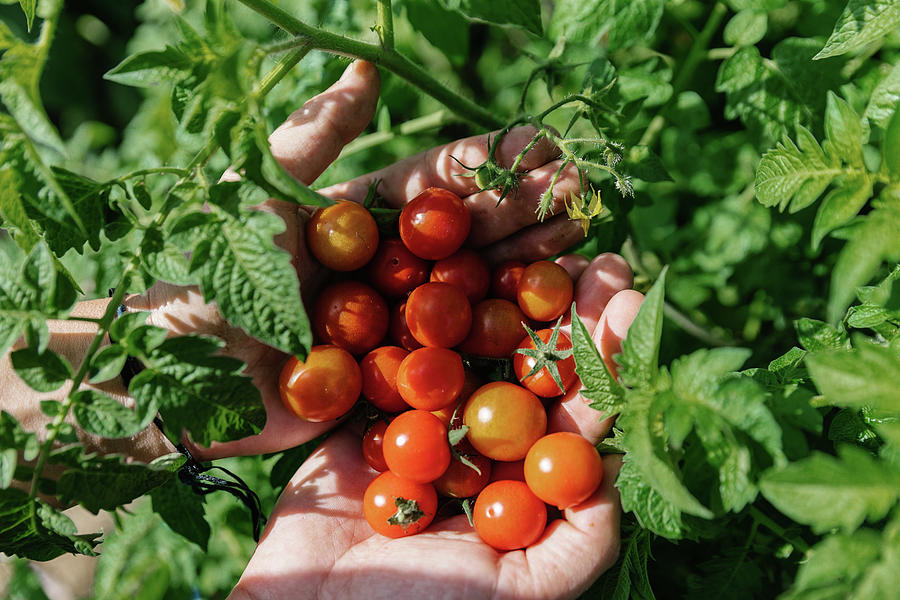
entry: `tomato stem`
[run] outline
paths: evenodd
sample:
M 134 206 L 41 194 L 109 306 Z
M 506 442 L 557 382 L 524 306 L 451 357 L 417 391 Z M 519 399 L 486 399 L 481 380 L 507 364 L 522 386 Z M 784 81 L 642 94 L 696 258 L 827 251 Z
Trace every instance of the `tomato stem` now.
M 378 34 L 383 48 L 387 50 L 393 50 L 394 46 L 393 26 L 391 0 L 378 0 L 377 5 L 377 23 L 374 29 Z

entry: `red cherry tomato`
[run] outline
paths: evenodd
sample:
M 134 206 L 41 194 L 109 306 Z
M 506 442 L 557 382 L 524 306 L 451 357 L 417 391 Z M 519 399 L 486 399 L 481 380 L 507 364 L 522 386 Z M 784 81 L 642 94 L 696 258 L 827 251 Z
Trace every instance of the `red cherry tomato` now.
M 511 260 L 503 262 L 493 270 L 490 292 L 492 296 L 505 299 L 513 302 L 517 302 L 517 292 L 518 286 L 522 273 L 527 265 L 524 262 Z
M 360 370 L 354 358 L 344 349 L 331 345 L 320 345 L 312 347 L 305 361 L 300 361 L 296 356 L 291 356 L 283 367 L 279 379 L 279 390 L 282 402 L 287 409 L 303 420 L 314 422 L 326 421 L 338 418 L 350 410 L 358 398 L 362 387 Z
M 536 359 L 520 353 L 514 353 L 513 358 L 513 365 L 516 376 L 522 384 L 538 396 L 549 398 L 560 395 L 569 389 L 576 379 L 575 364 L 574 356 L 570 355 L 564 359 L 556 361 L 557 369 L 564 389 L 560 390 L 557 384 L 553 379 L 546 366 L 532 376 L 526 377 L 535 365 Z M 560 332 L 557 339 L 556 350 L 567 350 L 572 348 L 571 341 L 565 333 Z M 529 335 L 518 344 L 518 349 L 535 349 L 536 347 Z M 539 338 L 545 343 L 549 342 L 553 329 L 543 329 L 536 332 Z
M 368 523 L 377 533 L 392 538 L 397 538 L 411 535 L 421 532 L 433 521 L 437 507 L 437 495 L 433 485 L 429 483 L 422 484 L 403 479 L 394 473 L 387 471 L 375 478 L 366 489 L 363 500 L 364 515 Z
M 465 374 L 461 358 L 456 352 L 445 348 L 425 347 L 413 351 L 406 356 L 398 367 L 396 383 L 399 393 L 405 403 L 414 408 L 429 411 L 439 410 L 452 404 L 459 396 L 464 386 Z
M 383 449 L 384 434 L 388 424 L 384 419 L 375 422 L 366 432 L 363 437 L 362 444 L 363 455 L 367 463 L 376 471 L 383 472 L 389 470 L 384 458 Z
M 362 376 L 362 395 L 379 409 L 389 413 L 394 413 L 409 409 L 409 405 L 402 398 L 397 386 L 397 375 L 400 365 L 410 352 L 397 346 L 381 346 L 368 353 L 359 363 Z
M 406 301 L 398 304 L 391 310 L 389 328 L 390 339 L 400 346 L 410 351 L 423 347 L 413 336 L 409 329 L 406 319 Z
M 428 260 L 439 260 L 447 257 L 460 248 L 469 234 L 471 219 L 468 209 L 460 197 L 447 190 L 433 187 L 425 190 L 408 203 L 401 212 L 399 219 L 400 237 L 413 254 Z
M 491 483 L 485 487 L 477 497 L 473 512 L 474 527 L 483 541 L 494 548 L 503 551 L 524 548 L 535 542 L 543 533 L 547 520 L 547 512 L 545 504 L 531 492 L 525 482 L 504 480 Z
M 492 298 L 481 301 L 472 308 L 472 323 L 469 334 L 459 347 L 460 351 L 478 356 L 497 358 L 509 358 L 521 340 L 524 330 L 521 324 L 527 319 L 517 305 L 507 300 L 498 298 Z
M 450 348 L 462 342 L 468 334 L 472 323 L 471 307 L 464 293 L 458 288 L 447 283 L 431 282 L 417 287 L 407 299 L 405 313 L 407 325 L 414 338 L 424 346 Z
M 467 498 L 476 496 L 489 482 L 491 474 L 491 460 L 478 454 L 466 455 L 466 459 L 477 467 L 477 471 L 454 456 L 451 460 L 450 465 L 441 477 L 434 481 L 434 486 L 439 494 L 453 498 Z
M 431 482 L 440 477 L 449 465 L 451 456 L 446 429 L 443 424 L 435 415 L 423 410 L 410 410 L 400 414 L 389 424 L 384 437 L 383 451 L 385 460 L 390 470 L 405 479 L 421 483 Z
M 527 266 L 523 272 L 517 288 L 517 301 L 524 314 L 529 317 L 539 321 L 550 321 L 562 316 L 571 305 L 574 286 L 571 278 L 566 270 L 558 264 L 548 261 L 538 261 Z
M 487 384 L 475 391 L 469 399 L 463 411 L 463 423 L 469 427 L 467 437 L 478 452 L 494 460 L 512 461 L 524 458 L 532 444 L 546 433 L 547 421 L 546 414 L 543 404 L 532 392 L 516 384 L 501 381 Z
M 525 482 L 524 467 L 524 459 L 515 461 L 492 461 L 491 481 L 506 480 L 513 480 Z
M 387 332 L 389 315 L 386 302 L 372 287 L 357 281 L 344 281 L 328 286 L 321 294 L 314 305 L 312 321 L 315 333 L 324 342 L 339 346 L 354 354 L 361 355 L 371 350 L 381 342 Z
M 428 263 L 410 252 L 400 239 L 389 239 L 382 242 L 367 268 L 369 280 L 377 290 L 389 298 L 401 298 L 418 286 L 426 281 L 428 277 Z
M 483 299 L 487 294 L 490 283 L 491 274 L 487 262 L 477 253 L 468 249 L 461 249 L 450 256 L 436 262 L 432 268 L 429 279 L 433 282 L 442 282 L 451 284 L 463 290 L 470 303 L 474 304 Z
M 591 496 L 601 483 L 603 475 L 602 459 L 596 449 L 589 441 L 579 434 L 570 432 L 558 432 L 542 437 L 530 449 L 525 459 L 524 469 L 526 482 L 533 493 L 545 502 L 563 509 L 579 504 Z
M 317 260 L 328 268 L 339 271 L 352 271 L 364 266 L 373 256 L 378 248 L 379 236 L 377 225 L 369 211 L 361 205 L 347 200 L 339 200 L 336 204 L 320 209 L 313 214 L 306 226 L 306 238 L 308 247 Z

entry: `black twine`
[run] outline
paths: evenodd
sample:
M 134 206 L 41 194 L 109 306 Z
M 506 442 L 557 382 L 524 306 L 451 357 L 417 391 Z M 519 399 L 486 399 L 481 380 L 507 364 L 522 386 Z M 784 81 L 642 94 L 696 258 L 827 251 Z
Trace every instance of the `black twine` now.
M 233 472 L 223 467 L 210 464 L 206 465 L 196 460 L 185 446 L 179 442 L 175 448 L 187 459 L 177 472 L 178 480 L 191 487 L 194 493 L 203 496 L 219 490 L 225 491 L 240 500 L 250 512 L 253 530 L 253 539 L 258 543 L 261 531 L 267 520 L 262 511 L 261 501 L 249 485 Z M 138 358 L 128 355 L 121 373 L 122 382 L 127 389 L 132 379 L 145 368 Z M 231 481 L 203 473 L 217 468 L 235 480 Z M 162 419 L 157 415 L 153 421 L 154 425 L 165 435 Z M 121 317 L 126 311 L 126 306 L 120 305 L 117 309 L 116 318 Z M 109 289 L 109 296 L 113 295 L 115 289 Z

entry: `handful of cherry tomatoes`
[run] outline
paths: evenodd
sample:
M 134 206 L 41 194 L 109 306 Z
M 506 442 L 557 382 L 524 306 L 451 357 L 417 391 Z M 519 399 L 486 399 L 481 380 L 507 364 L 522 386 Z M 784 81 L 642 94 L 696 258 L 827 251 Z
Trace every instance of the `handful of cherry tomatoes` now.
M 546 399 L 562 395 L 577 381 L 569 337 L 551 326 L 571 306 L 574 283 L 564 268 L 550 261 L 502 263 L 492 272 L 482 256 L 462 246 L 469 233 L 471 218 L 463 200 L 448 190 L 430 187 L 407 204 L 399 215 L 399 238 L 380 240 L 374 218 L 364 206 L 343 200 L 314 214 L 307 226 L 307 247 L 324 266 L 350 275 L 324 288 L 311 311 L 314 332 L 321 344 L 313 347 L 304 362 L 292 356 L 282 370 L 278 385 L 283 403 L 295 416 L 308 421 L 328 421 L 345 415 L 362 396 L 383 415 L 365 433 L 362 443 L 364 458 L 380 475 L 369 485 L 364 498 L 365 518 L 376 532 L 394 538 L 415 534 L 427 528 L 438 511 L 438 496 L 465 500 L 476 531 L 486 543 L 499 550 L 523 549 L 538 540 L 549 518 L 546 503 L 564 510 L 589 498 L 602 480 L 602 460 L 590 441 L 575 433 L 547 433 Z M 515 381 L 485 381 L 471 365 L 481 359 L 511 359 Z

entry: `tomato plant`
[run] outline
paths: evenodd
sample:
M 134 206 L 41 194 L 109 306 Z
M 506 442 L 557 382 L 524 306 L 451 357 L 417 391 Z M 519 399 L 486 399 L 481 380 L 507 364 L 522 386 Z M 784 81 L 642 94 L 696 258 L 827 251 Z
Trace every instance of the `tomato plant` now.
M 326 267 L 338 271 L 352 271 L 360 268 L 371 260 L 379 246 L 379 233 L 375 220 L 366 208 L 359 204 L 346 200 L 339 200 L 335 204 L 317 210 L 309 220 L 306 227 L 306 243 L 317 260 Z
M 447 407 L 456 401 L 463 389 L 465 376 L 462 360 L 456 352 L 445 348 L 433 347 L 425 347 L 410 352 L 399 365 L 397 373 L 397 389 L 405 403 L 414 408 L 429 411 L 435 411 Z
M 383 449 L 385 461 L 391 471 L 406 479 L 421 483 L 431 482 L 440 477 L 449 465 L 451 455 L 447 435 L 447 430 L 439 418 L 425 410 L 411 410 L 398 414 L 388 426 L 384 435 Z
M 477 389 L 468 400 L 463 411 L 463 423 L 469 427 L 467 438 L 478 452 L 495 460 L 512 461 L 524 458 L 532 444 L 546 433 L 547 419 L 543 404 L 532 392 L 516 384 L 502 381 L 487 384 Z
M 473 518 L 475 529 L 483 541 L 497 550 L 505 551 L 524 548 L 534 543 L 543 533 L 547 520 L 547 511 L 543 502 L 533 494 L 525 483 L 519 481 L 501 480 L 489 484 L 481 491 L 476 500 L 473 511 Z
M 574 356 L 570 354 L 564 358 L 555 361 L 554 352 L 571 350 L 572 344 L 566 333 L 558 332 L 556 346 L 546 353 L 548 359 L 553 360 L 557 370 L 557 374 L 562 385 L 562 390 L 551 374 L 550 368 L 544 367 L 529 376 L 537 364 L 537 358 L 518 352 L 514 355 L 513 362 L 514 371 L 517 378 L 522 384 L 538 396 L 549 398 L 563 394 L 570 388 L 576 379 L 575 364 Z M 526 336 L 518 345 L 517 349 L 536 350 L 536 345 L 530 336 Z M 543 329 L 535 332 L 539 339 L 545 343 L 550 342 L 553 334 L 553 329 Z
M 315 422 L 326 421 L 338 418 L 350 410 L 358 398 L 362 388 L 362 380 L 359 366 L 353 357 L 344 349 L 331 345 L 320 345 L 312 348 L 305 361 L 301 361 L 295 356 L 289 357 L 280 374 L 278 386 L 282 402 L 287 409 L 303 420 Z
M 557 432 L 545 436 L 536 441 L 529 450 L 524 463 L 525 480 L 532 492 L 543 501 L 563 509 L 579 504 L 591 496 L 601 483 L 603 476 L 603 466 L 601 458 L 595 447 L 586 439 L 577 433 L 567 432 Z
M 566 270 L 558 264 L 548 261 L 539 261 L 530 264 L 523 271 L 517 287 L 517 301 L 524 314 L 538 321 L 551 321 L 563 315 L 570 305 L 573 297 L 574 286 L 571 278 Z
M 438 260 L 448 257 L 459 249 L 468 236 L 471 225 L 471 218 L 468 210 L 461 198 L 449 190 L 431 187 L 423 191 L 404 206 L 400 215 L 399 227 L 401 239 L 413 254 L 427 260 Z
M 437 496 L 434 486 L 430 483 L 417 483 L 403 478 L 390 471 L 386 471 L 374 479 L 366 489 L 363 500 L 364 517 L 375 532 L 391 538 L 400 538 L 421 532 L 431 524 L 437 509 Z
M 406 302 L 405 317 L 409 330 L 416 341 L 425 346 L 450 348 L 462 342 L 468 334 L 472 323 L 472 313 L 470 304 L 463 291 L 456 287 L 446 283 L 436 282 L 429 282 L 418 287 L 412 292 Z

